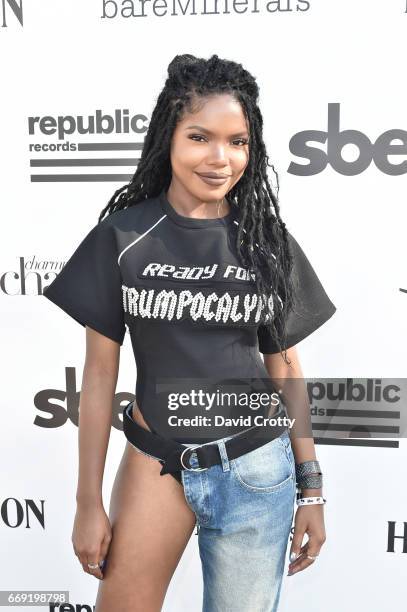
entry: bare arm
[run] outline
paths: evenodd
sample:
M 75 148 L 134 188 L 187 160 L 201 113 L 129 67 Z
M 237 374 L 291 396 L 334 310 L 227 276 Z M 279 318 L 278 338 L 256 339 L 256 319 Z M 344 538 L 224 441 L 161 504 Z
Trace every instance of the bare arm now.
M 80 401 L 78 443 L 79 449 L 79 468 L 76 501 L 82 503 L 102 503 L 102 486 L 105 463 L 111 427 L 113 400 L 118 376 L 120 353 L 120 345 L 86 326 L 86 355 L 82 381 Z
M 292 448 L 296 463 L 317 459 L 315 449 L 314 441 L 312 435 L 312 427 L 309 409 L 309 403 L 302 371 L 296 347 L 287 348 L 287 356 L 291 362 L 290 366 L 285 363 L 280 353 L 264 355 L 264 362 L 271 379 L 274 381 L 277 387 L 281 387 L 281 382 L 287 379 L 293 378 L 297 379 L 294 386 L 286 385 L 287 399 L 287 411 L 289 418 L 293 417 L 301 420 L 298 429 L 299 435 L 291 435 Z M 322 495 L 322 488 L 316 489 L 302 489 L 302 494 L 310 496 L 318 496 Z M 305 438 L 304 432 L 308 432 Z
M 296 347 L 292 347 L 286 351 L 291 364 L 287 366 L 280 353 L 264 355 L 264 362 L 267 370 L 277 390 L 282 389 L 283 393 L 281 393 L 289 417 L 299 419 L 298 428 L 299 435 L 292 435 L 292 429 L 290 433 L 291 444 L 296 463 L 316 459 L 309 405 L 306 387 L 298 357 Z M 313 558 L 320 553 L 321 548 L 326 539 L 323 512 L 323 505 L 299 506 L 295 515 L 294 533 L 290 549 L 290 560 L 288 576 L 301 571 L 314 562 Z M 309 488 L 301 488 L 301 497 L 322 496 L 322 488 L 313 489 Z M 308 534 L 308 541 L 302 546 L 304 534 Z M 289 383 L 292 378 L 297 379 L 293 384 Z M 291 555 L 295 553 L 296 557 L 291 560 Z M 284 381 L 288 382 L 284 386 Z
M 75 553 L 80 561 L 84 571 L 93 575 L 97 578 L 103 579 L 103 571 L 99 568 L 89 569 L 88 564 L 96 565 L 106 558 L 112 535 L 111 525 L 103 506 L 102 487 L 106 456 L 111 429 L 113 400 L 118 376 L 120 353 L 120 344 L 86 326 L 86 354 L 80 399 L 78 439 L 79 453 L 79 468 L 76 498 L 77 508 L 72 535 L 72 541 Z

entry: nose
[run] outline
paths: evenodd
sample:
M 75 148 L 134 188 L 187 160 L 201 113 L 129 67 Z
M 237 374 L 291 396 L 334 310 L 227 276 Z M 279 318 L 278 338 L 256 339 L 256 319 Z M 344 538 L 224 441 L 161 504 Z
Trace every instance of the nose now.
M 214 143 L 211 149 L 208 161 L 210 163 L 220 163 L 227 164 L 228 160 L 226 155 L 225 146 L 221 144 L 218 144 Z

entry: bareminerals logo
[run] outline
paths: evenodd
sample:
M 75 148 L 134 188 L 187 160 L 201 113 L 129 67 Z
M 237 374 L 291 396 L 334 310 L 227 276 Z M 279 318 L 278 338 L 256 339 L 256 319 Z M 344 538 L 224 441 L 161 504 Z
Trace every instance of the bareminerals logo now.
M 152 17 L 162 17 L 167 15 L 173 17 L 182 17 L 186 15 L 243 15 L 261 13 L 269 14 L 300 13 L 309 11 L 311 3 L 306 0 L 300 0 L 294 1 L 290 0 L 280 1 L 272 0 L 268 1 L 254 0 L 246 0 L 242 2 L 233 2 L 213 0 L 174 0 L 166 2 L 157 1 L 151 2 L 136 0 L 103 0 L 101 19 L 124 19 Z
M 130 114 L 129 109 L 115 109 L 110 112 L 97 109 L 90 115 L 41 115 L 29 116 L 27 120 L 31 171 L 30 178 L 31 182 L 91 182 L 108 181 L 127 182 L 131 180 L 139 161 L 144 142 L 144 135 L 148 128 L 148 117 L 141 113 Z

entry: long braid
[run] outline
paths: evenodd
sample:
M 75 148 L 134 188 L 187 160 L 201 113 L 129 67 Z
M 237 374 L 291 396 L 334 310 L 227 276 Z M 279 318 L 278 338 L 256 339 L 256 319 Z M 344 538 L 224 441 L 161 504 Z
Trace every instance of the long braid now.
M 228 199 L 238 210 L 239 223 L 235 233 L 236 247 L 241 263 L 253 272 L 257 291 L 264 306 L 260 323 L 267 327 L 286 363 L 291 363 L 282 349 L 286 341 L 286 326 L 287 316 L 293 304 L 293 289 L 291 273 L 293 263 L 288 244 L 288 234 L 285 224 L 281 218 L 278 200 L 278 176 L 268 158 L 263 137 L 263 119 L 258 104 L 259 89 L 254 77 L 238 63 L 221 59 L 215 54 L 207 60 L 188 54 L 176 55 L 168 67 L 168 76 L 152 113 L 139 163 L 130 182 L 117 190 L 99 216 L 99 222 L 108 214 L 136 205 L 148 198 L 155 197 L 163 190 L 167 190 L 171 182 L 170 150 L 172 135 L 184 112 L 191 112 L 210 95 L 226 93 L 233 95 L 240 104 L 250 127 L 248 164 L 241 178 L 226 195 Z M 277 190 L 275 195 L 266 173 L 271 166 L 277 178 Z

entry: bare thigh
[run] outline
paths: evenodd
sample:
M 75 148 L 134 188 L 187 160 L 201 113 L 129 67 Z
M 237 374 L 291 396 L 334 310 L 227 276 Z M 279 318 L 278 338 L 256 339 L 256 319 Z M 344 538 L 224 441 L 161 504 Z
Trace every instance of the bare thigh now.
M 112 538 L 107 556 L 104 577 L 99 583 L 95 612 L 160 612 L 169 583 L 194 529 L 196 517 L 186 502 L 182 485 L 169 474 L 160 477 L 161 464 L 156 460 L 148 457 L 135 450 L 127 440 L 126 447 L 113 485 L 109 511 L 109 517 L 112 528 Z M 140 423 L 140 415 L 135 419 Z

